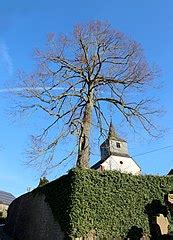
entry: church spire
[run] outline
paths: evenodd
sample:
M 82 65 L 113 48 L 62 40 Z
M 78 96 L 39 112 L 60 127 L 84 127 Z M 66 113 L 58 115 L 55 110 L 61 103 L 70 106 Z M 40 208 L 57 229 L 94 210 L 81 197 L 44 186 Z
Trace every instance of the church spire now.
M 109 128 L 108 139 L 116 139 L 116 135 L 115 130 L 112 123 L 112 120 L 111 120 Z
M 114 127 L 112 123 L 112 120 L 111 120 L 109 128 L 108 137 L 108 139 L 116 140 L 125 142 L 126 141 L 121 138 L 119 136 L 116 132 Z

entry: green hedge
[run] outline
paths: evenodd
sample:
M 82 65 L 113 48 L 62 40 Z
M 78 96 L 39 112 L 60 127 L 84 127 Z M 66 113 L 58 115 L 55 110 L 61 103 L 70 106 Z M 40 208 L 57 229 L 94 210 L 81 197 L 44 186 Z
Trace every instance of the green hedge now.
M 122 236 L 122 237 L 126 236 L 131 227 L 135 226 L 143 229 L 144 233 L 149 234 L 149 227 L 148 216 L 146 213 L 146 206 L 154 200 L 158 200 L 165 206 L 164 200 L 165 194 L 166 194 L 173 190 L 173 177 L 169 176 L 165 177 L 147 175 L 145 176 L 134 176 L 114 171 L 107 171 L 103 173 L 88 169 L 73 169 L 66 175 L 40 188 L 39 189 L 46 195 L 46 199 L 52 209 L 55 219 L 59 221 L 62 229 L 66 234 L 75 237 L 84 236 L 92 230 L 97 231 L 97 236 L 101 239 L 110 239 Z

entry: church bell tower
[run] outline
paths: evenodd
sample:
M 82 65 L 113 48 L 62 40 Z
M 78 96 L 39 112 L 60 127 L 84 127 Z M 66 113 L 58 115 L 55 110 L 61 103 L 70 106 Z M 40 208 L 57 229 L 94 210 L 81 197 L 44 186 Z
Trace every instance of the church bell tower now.
M 127 142 L 118 135 L 113 126 L 112 122 L 111 121 L 107 138 L 100 146 L 101 154 L 101 160 L 94 164 L 91 168 L 102 172 L 102 171 L 109 170 L 114 170 L 119 171 L 125 173 L 130 173 L 134 175 L 138 175 L 142 172 L 140 168 L 133 158 L 129 155 L 128 150 Z
M 127 142 L 121 138 L 119 136 L 115 131 L 114 127 L 113 126 L 112 122 L 111 122 L 109 127 L 109 131 L 107 139 L 104 141 L 100 147 L 101 153 L 101 159 L 105 159 L 109 157 L 111 155 L 116 155 L 118 154 L 120 156 L 128 155 L 128 151 Z

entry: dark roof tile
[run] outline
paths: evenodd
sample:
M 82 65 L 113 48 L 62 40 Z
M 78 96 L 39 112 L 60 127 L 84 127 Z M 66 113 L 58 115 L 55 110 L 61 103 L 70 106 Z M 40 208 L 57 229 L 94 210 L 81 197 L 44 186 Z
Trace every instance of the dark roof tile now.
M 173 175 L 173 169 L 171 169 L 167 175 Z

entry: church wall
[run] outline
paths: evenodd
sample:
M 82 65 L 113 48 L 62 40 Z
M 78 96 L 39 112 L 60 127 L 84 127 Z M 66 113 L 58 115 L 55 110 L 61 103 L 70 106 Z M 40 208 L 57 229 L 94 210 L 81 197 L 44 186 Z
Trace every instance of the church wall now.
M 122 172 L 135 174 L 133 175 L 139 175 L 140 171 L 140 169 L 136 163 L 134 162 L 132 158 L 116 156 L 111 155 L 111 156 L 102 163 L 104 170 L 116 170 Z

